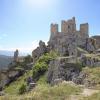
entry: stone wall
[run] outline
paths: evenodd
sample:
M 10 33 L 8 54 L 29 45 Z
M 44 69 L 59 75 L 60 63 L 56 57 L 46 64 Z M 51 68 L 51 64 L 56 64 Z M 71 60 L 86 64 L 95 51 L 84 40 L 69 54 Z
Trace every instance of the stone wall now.
M 80 33 L 83 37 L 84 39 L 84 37 L 87 38 L 89 37 L 88 32 L 89 34 L 89 27 L 88 23 L 83 23 L 85 24 L 80 24 Z
M 52 31 L 50 39 L 48 43 L 50 50 L 53 49 L 51 50 L 55 50 L 62 56 L 67 56 L 71 55 L 69 56 L 74 55 L 75 57 L 77 53 L 76 48 L 78 46 L 83 48 L 86 49 L 87 38 L 89 38 L 88 31 L 89 31 L 89 27 L 88 23 L 82 24 L 80 25 L 80 29 L 78 32 L 76 29 L 76 24 L 75 17 L 72 17 L 74 18 L 67 20 L 69 21 L 65 21 L 63 20 L 61 24 L 61 32 L 58 32 L 58 24 L 53 25 L 52 23 L 51 28 Z M 92 48 L 92 45 L 91 46 Z
M 67 21 L 63 20 L 61 23 L 61 32 L 64 33 L 71 33 L 77 30 L 76 29 L 75 17 L 73 17 L 73 18 Z

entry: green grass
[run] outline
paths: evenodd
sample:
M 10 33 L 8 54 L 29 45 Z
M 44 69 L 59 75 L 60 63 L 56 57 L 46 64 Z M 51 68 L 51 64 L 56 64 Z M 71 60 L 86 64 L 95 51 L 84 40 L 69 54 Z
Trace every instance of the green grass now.
M 64 83 L 54 86 L 50 86 L 50 85 L 46 83 L 46 79 L 45 75 L 41 77 L 37 83 L 38 83 L 38 84 L 31 92 L 23 94 L 25 95 L 21 95 L 17 96 L 17 95 L 12 96 L 14 95 L 9 96 L 11 95 L 5 96 L 0 98 L 0 100 L 6 100 L 4 99 L 9 100 L 69 100 L 70 95 L 78 95 L 82 90 L 80 87 L 71 85 L 66 83 Z
M 58 54 L 57 53 L 52 51 L 52 52 L 47 53 L 39 57 L 39 58 L 36 62 L 33 68 L 33 79 L 37 79 L 38 78 L 45 73 L 48 69 L 48 65 L 50 61 L 58 57 Z
M 91 82 L 91 83 L 95 83 L 94 89 L 95 88 L 96 89 L 100 89 L 100 67 L 92 67 L 94 68 L 85 67 L 84 69 L 83 67 L 83 72 L 87 74 L 87 78 L 85 78 Z
M 10 95 L 14 95 L 18 94 L 19 88 L 24 82 L 25 84 L 25 79 L 30 76 L 32 76 L 32 71 L 30 71 L 26 73 L 15 81 L 16 82 L 11 83 L 8 87 L 6 87 L 4 91 L 6 91 L 4 92 Z

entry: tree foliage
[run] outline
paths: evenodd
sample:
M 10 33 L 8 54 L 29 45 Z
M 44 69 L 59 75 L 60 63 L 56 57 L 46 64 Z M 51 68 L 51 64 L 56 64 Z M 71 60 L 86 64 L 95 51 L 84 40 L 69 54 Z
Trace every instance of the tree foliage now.
M 47 71 L 49 62 L 57 57 L 58 54 L 57 53 L 52 51 L 53 52 L 47 53 L 45 54 L 40 57 L 37 61 L 33 67 L 33 79 L 34 79 L 40 76 L 41 75 L 45 74 L 43 73 Z

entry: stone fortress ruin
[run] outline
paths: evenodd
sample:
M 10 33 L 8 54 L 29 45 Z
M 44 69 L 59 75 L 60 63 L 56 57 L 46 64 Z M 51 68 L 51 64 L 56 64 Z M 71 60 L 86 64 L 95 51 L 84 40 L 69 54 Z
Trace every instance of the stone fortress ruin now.
M 89 37 L 89 27 L 88 23 L 80 24 L 80 28 L 79 32 L 76 28 L 76 21 L 74 16 L 73 18 L 67 21 L 64 21 L 64 19 L 61 23 L 61 32 L 57 31 L 59 30 L 58 25 L 59 24 L 51 24 L 51 35 L 49 43 L 50 47 L 50 49 L 54 49 L 60 53 L 62 57 L 63 56 L 68 56 L 77 55 L 77 47 L 80 47 L 84 49 L 89 51 L 90 52 L 94 52 L 96 48 L 96 43 L 94 39 L 90 38 Z
M 39 57 L 45 53 L 52 51 L 57 51 L 61 58 L 62 57 L 67 57 L 69 63 L 71 61 L 76 61 L 77 58 L 79 58 L 82 60 L 80 61 L 86 64 L 84 65 L 94 66 L 96 63 L 98 67 L 97 61 L 98 63 L 99 61 L 97 60 L 100 60 L 98 55 L 98 58 L 97 56 L 96 50 L 100 48 L 97 47 L 96 39 L 95 39 L 91 37 L 89 37 L 89 25 L 88 23 L 80 24 L 80 28 L 78 31 L 76 28 L 76 21 L 74 16 L 73 18 L 66 21 L 61 21 L 61 32 L 59 32 L 59 28 L 58 24 L 51 24 L 50 31 L 50 38 L 48 42 L 48 43 L 47 47 L 44 42 L 40 41 L 39 45 L 40 46 L 35 49 L 35 51 L 34 49 L 32 53 L 33 59 L 34 64 L 35 62 Z
M 59 28 L 58 24 L 51 24 L 50 33 L 50 38 L 48 42 L 48 45 L 45 45 L 45 43 L 41 41 L 39 43 L 39 47 L 38 47 L 34 50 L 33 50 L 32 54 L 33 58 L 33 62 L 35 65 L 35 63 L 41 55 L 46 54 L 44 53 L 48 53 L 51 51 L 56 51 L 59 55 L 57 58 L 49 62 L 48 68 L 47 79 L 49 83 L 53 84 L 57 83 L 54 81 L 59 80 L 73 81 L 75 83 L 80 84 L 84 84 L 88 82 L 85 79 L 86 75 L 85 74 L 81 72 L 81 68 L 84 67 L 88 66 L 89 67 L 99 67 L 100 65 L 100 53 L 98 52 L 99 46 L 96 45 L 99 43 L 96 39 L 92 37 L 89 37 L 89 25 L 88 23 L 80 24 L 80 28 L 78 31 L 76 28 L 76 21 L 74 16 L 73 18 L 66 21 L 63 20 L 61 23 L 61 32 L 59 32 Z

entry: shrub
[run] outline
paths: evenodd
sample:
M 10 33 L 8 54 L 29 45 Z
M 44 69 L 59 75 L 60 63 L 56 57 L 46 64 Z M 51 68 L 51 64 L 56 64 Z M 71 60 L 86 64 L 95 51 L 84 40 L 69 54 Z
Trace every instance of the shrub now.
M 47 53 L 44 55 L 43 55 L 38 59 L 33 68 L 33 79 L 37 78 L 41 75 L 42 75 L 47 71 L 49 62 L 57 57 L 57 53 L 56 53 L 52 51 L 53 52 Z
M 19 94 L 21 94 L 25 93 L 26 89 L 26 85 L 24 84 L 22 84 L 19 88 Z
M 33 60 L 31 56 L 32 55 L 26 55 L 28 56 L 24 57 L 24 62 L 27 63 L 31 63 Z

